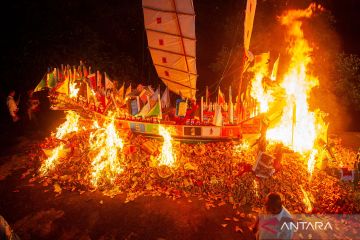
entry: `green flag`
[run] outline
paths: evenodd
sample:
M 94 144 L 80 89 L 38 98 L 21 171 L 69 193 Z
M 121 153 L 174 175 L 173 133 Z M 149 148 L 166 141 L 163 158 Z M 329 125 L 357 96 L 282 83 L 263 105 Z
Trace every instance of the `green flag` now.
M 46 80 L 44 76 L 35 88 L 34 91 L 35 92 L 37 92 L 42 90 L 47 87 Z
M 139 113 L 138 112 L 136 116 L 144 116 L 142 117 L 148 116 L 147 114 L 149 113 L 151 109 L 150 108 L 150 102 L 147 102 L 143 107 Z
M 146 115 L 147 117 L 154 116 L 159 116 L 160 114 L 160 110 L 161 112 L 159 102 L 157 102 L 153 107 Z
M 57 76 L 53 73 L 55 72 L 51 72 L 47 74 L 47 84 L 49 88 L 51 88 L 55 87 L 57 82 L 56 77 Z

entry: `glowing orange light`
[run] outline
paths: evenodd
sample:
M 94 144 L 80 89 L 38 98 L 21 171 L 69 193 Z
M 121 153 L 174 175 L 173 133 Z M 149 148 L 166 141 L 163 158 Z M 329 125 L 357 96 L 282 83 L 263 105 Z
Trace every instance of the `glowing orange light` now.
M 314 10 L 317 8 L 315 4 L 304 10 L 290 10 L 280 18 L 282 24 L 287 27 L 287 32 L 289 45 L 288 52 L 291 56 L 289 68 L 280 86 L 285 90 L 285 102 L 286 104 L 283 108 L 283 114 L 279 123 L 267 130 L 267 138 L 274 141 L 281 142 L 290 147 L 294 150 L 303 154 L 311 151 L 314 147 L 315 141 L 320 132 L 322 127 L 327 127 L 315 110 L 315 112 L 310 111 L 308 101 L 312 88 L 318 85 L 318 81 L 315 77 L 310 75 L 307 70 L 308 66 L 312 61 L 311 57 L 312 49 L 305 38 L 301 27 L 303 18 L 308 18 L 312 16 Z
M 175 158 L 173 153 L 172 144 L 172 138 L 169 131 L 162 126 L 160 124 L 159 129 L 159 133 L 163 138 L 164 140 L 162 148 L 162 151 L 159 157 L 159 165 L 174 166 L 175 162 Z
M 91 133 L 89 140 L 90 150 L 97 153 L 92 160 L 92 165 L 93 169 L 91 174 L 92 176 L 91 182 L 95 187 L 99 185 L 100 182 L 105 181 L 103 180 L 113 182 L 118 174 L 120 174 L 123 170 L 120 164 L 123 156 L 121 155 L 124 144 L 122 139 L 118 135 L 114 123 L 114 116 L 110 116 L 110 120 L 105 123 L 105 127 L 95 129 L 95 132 Z
M 305 191 L 301 185 L 300 187 L 303 194 L 303 202 L 306 208 L 306 213 L 308 213 L 312 212 L 313 208 L 311 201 L 312 198 L 310 194 Z

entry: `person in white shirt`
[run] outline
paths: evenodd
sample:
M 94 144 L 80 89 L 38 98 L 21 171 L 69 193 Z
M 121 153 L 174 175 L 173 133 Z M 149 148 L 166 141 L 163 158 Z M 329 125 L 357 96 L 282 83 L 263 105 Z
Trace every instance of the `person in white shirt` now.
M 14 98 L 15 96 L 15 91 L 13 90 L 11 90 L 7 98 L 7 104 L 10 115 L 12 118 L 13 122 L 17 122 L 20 119 L 18 115 L 18 106 L 19 100 L 17 101 L 16 102 Z
M 280 194 L 276 193 L 269 193 L 266 198 L 265 205 L 265 209 L 264 213 L 259 216 L 253 229 L 253 231 L 256 235 L 256 240 L 284 239 L 288 240 L 293 238 L 294 231 L 286 228 L 281 228 L 286 221 L 287 224 L 293 221 L 292 217 L 288 210 L 283 206 Z

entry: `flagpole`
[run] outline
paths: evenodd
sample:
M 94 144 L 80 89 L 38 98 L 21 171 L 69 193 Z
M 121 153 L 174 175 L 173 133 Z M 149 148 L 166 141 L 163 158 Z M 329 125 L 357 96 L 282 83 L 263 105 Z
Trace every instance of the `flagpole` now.
M 206 95 L 205 97 L 206 99 L 205 98 L 206 106 L 208 106 L 208 99 L 209 97 L 208 86 L 206 86 Z
M 159 117 L 160 121 L 162 118 L 162 114 L 161 101 L 160 94 L 158 94 L 159 109 Z
M 203 121 L 203 96 L 201 97 L 201 101 L 200 112 L 201 110 L 200 119 L 201 124 Z
M 243 56 L 240 67 L 240 79 L 238 87 L 238 94 L 237 92 L 238 99 L 236 105 L 236 109 L 237 121 L 238 125 L 242 119 L 241 118 L 242 110 L 243 112 L 242 105 L 241 96 L 241 92 L 243 80 L 243 74 L 245 69 L 246 55 L 244 50 Z
M 137 103 L 138 111 L 139 113 L 140 111 L 140 105 L 139 96 L 136 96 Z

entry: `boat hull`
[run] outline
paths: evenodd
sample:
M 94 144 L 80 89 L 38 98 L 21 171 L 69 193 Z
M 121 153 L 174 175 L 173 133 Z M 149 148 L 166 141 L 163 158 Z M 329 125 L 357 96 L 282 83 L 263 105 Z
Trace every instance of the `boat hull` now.
M 160 125 L 166 128 L 171 129 L 171 134 L 174 139 L 182 141 L 198 142 L 201 141 L 209 142 L 216 141 L 227 141 L 244 139 L 251 138 L 257 138 L 259 135 L 261 126 L 261 122 L 259 118 L 254 118 L 243 122 L 238 125 L 219 126 L 199 125 L 179 125 L 167 123 L 159 123 L 147 122 L 128 120 L 116 120 L 117 128 L 125 129 L 129 130 L 135 134 L 139 134 L 154 138 L 161 137 L 158 133 L 159 131 L 158 129 Z

